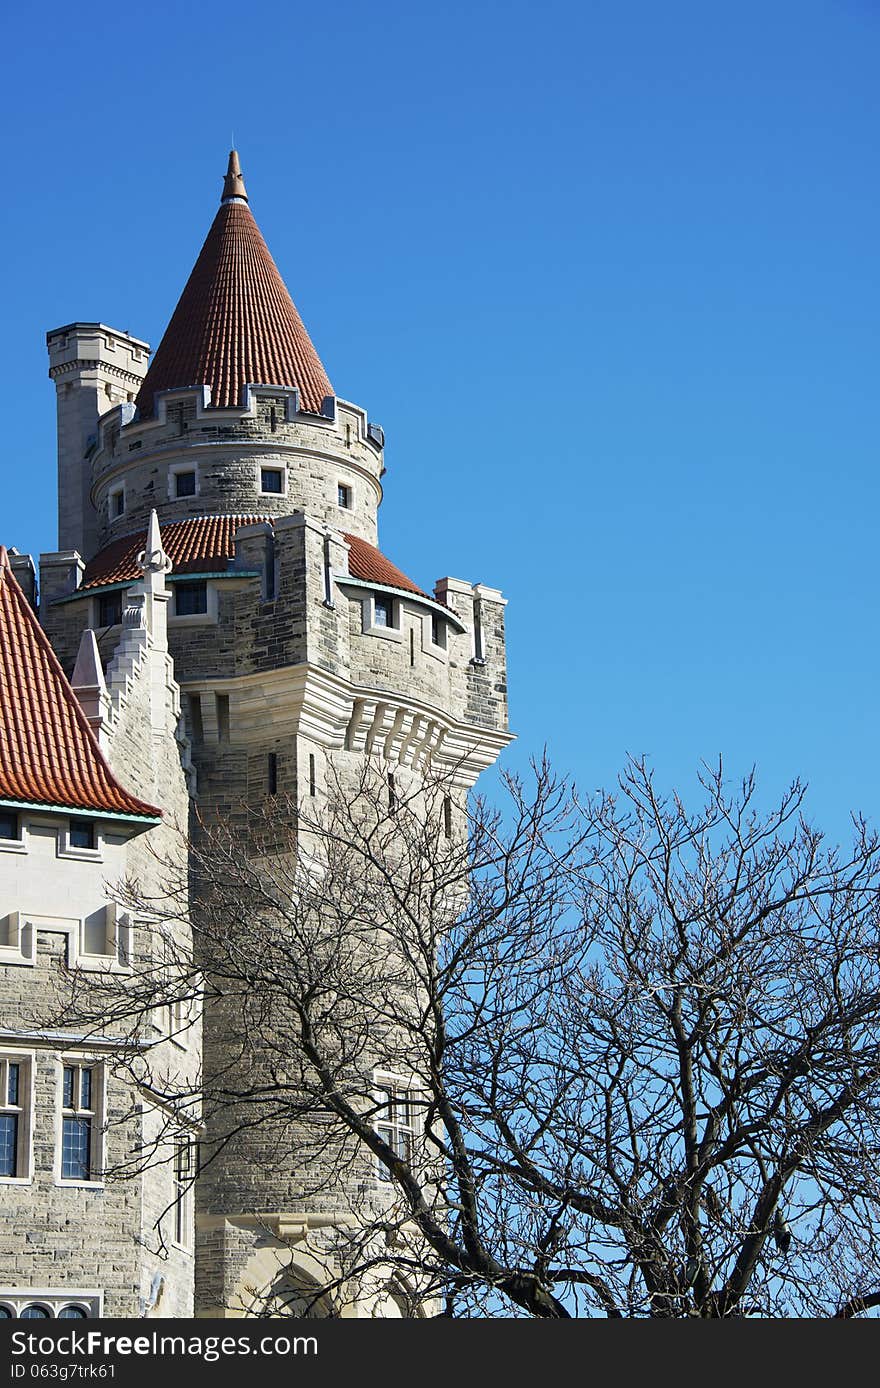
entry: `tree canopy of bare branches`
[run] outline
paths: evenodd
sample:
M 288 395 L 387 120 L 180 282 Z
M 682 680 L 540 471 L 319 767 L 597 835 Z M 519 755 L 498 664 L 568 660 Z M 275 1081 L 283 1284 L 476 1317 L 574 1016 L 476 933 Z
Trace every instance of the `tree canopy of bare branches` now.
M 753 776 L 730 786 L 719 768 L 703 770 L 699 808 L 660 793 L 645 762 L 630 762 L 614 793 L 582 798 L 543 761 L 524 780 L 507 776 L 505 802 L 494 808 L 476 798 L 450 834 L 442 782 L 414 784 L 389 806 L 384 775 L 372 768 L 317 806 L 290 805 L 291 830 L 273 801 L 247 845 L 224 823 L 204 826 L 191 845 L 192 878 L 178 881 L 169 863 L 167 896 L 148 902 L 136 882 L 124 888 L 129 908 L 154 922 L 192 908 L 195 950 L 168 967 L 70 996 L 67 1017 L 87 1012 L 134 1036 L 161 1007 L 176 1002 L 222 1019 L 224 1044 L 200 1077 L 206 1120 L 205 1169 L 223 1169 L 255 1134 L 296 1146 L 303 1199 L 345 1176 L 354 1218 L 345 1232 L 345 1278 L 380 1263 L 396 1269 L 422 1302 L 453 1315 L 684 1317 L 855 1315 L 880 1301 L 880 840 L 858 819 L 848 849 L 830 846 L 804 816 L 804 788 L 796 782 L 771 811 L 760 810 Z M 180 1104 L 173 1076 L 141 1073 L 139 1081 Z M 273 836 L 272 854 L 254 852 L 262 829 Z M 397 1098 L 376 1074 L 396 1077 Z

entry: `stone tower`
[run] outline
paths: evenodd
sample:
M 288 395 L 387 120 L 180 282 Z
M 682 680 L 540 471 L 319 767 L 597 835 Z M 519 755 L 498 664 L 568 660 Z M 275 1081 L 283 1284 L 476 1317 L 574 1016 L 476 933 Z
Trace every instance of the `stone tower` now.
M 443 576 L 429 592 L 403 573 L 378 548 L 378 512 L 383 492 L 384 434 L 361 407 L 337 396 L 252 215 L 236 152 L 231 153 L 219 210 L 149 368 L 145 344 L 101 325 L 77 323 L 49 334 L 50 373 L 59 391 L 60 552 L 41 556 L 41 618 L 65 670 L 72 669 L 83 628 L 93 627 L 105 662 L 119 642 L 126 590 L 137 578 L 150 514 L 156 512 L 169 571 L 168 643 L 186 709 L 199 813 L 234 816 L 272 796 L 321 797 L 331 769 L 335 780 L 356 775 L 366 757 L 380 758 L 392 774 L 415 778 L 430 764 L 450 777 L 450 814 L 459 814 L 468 790 L 508 743 L 503 598 L 498 589 Z M 294 1173 L 282 1181 L 256 1144 L 242 1140 L 197 1186 L 196 1306 L 202 1315 L 247 1314 L 249 1288 L 271 1286 L 274 1242 L 286 1247 L 294 1228 L 313 1270 L 309 1233 L 333 1217 L 297 1184 L 295 1146 L 280 1167 Z M 206 1018 L 206 1060 L 221 1042 Z

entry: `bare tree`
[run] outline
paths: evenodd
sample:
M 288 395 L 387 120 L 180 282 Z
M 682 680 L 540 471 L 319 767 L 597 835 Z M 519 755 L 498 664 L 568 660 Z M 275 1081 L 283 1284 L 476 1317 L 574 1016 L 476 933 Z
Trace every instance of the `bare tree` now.
M 829 846 L 803 816 L 804 788 L 796 782 L 769 813 L 759 811 L 753 776 L 731 787 L 718 767 L 701 775 L 705 803 L 691 813 L 677 796 L 661 797 L 644 762 L 629 763 L 614 794 L 582 799 L 543 762 L 526 782 L 509 775 L 500 809 L 476 799 L 451 827 L 444 782 L 428 780 L 388 798 L 386 775 L 368 766 L 357 783 L 333 788 L 318 809 L 272 801 L 251 822 L 247 845 L 229 824 L 203 825 L 190 846 L 191 879 L 177 878 L 169 861 L 167 895 L 150 901 L 134 881 L 124 887 L 129 909 L 158 923 L 192 909 L 195 949 L 153 969 L 71 990 L 63 1020 L 93 1018 L 133 1038 L 121 1062 L 171 1108 L 187 1101 L 174 1074 L 150 1072 L 148 1051 L 133 1044 L 163 1007 L 184 1027 L 197 1008 L 222 1029 L 224 1041 L 200 1079 L 207 1135 L 203 1162 L 222 1171 L 258 1133 L 296 1151 L 304 1196 L 350 1171 L 351 1219 L 336 1234 L 340 1284 L 391 1267 L 412 1300 L 453 1315 L 603 1316 L 850 1316 L 880 1303 L 880 839 L 858 818 L 848 851 Z

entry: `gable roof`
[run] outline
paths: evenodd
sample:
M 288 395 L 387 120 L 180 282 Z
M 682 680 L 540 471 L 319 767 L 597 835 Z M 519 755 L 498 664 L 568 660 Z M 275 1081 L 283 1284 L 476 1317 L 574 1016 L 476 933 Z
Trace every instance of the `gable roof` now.
M 122 787 L 107 764 L 83 712 L 49 642 L 13 574 L 5 547 L 0 546 L 0 801 L 153 819 L 161 817 L 161 811 L 137 798 Z
M 224 188 L 224 198 L 138 393 L 137 404 L 142 419 L 153 414 L 155 393 L 168 389 L 202 385 L 210 387 L 212 407 L 239 406 L 245 384 L 269 384 L 300 388 L 300 409 L 319 414 L 324 400 L 334 390 L 249 208 L 236 153 L 232 151 Z

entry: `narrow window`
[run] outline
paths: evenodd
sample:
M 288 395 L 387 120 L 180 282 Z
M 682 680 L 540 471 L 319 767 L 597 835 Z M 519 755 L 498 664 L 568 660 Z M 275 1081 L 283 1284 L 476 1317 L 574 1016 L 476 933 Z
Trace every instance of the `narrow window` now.
M 270 468 L 261 468 L 261 492 L 266 493 L 281 494 L 283 491 L 283 474 L 280 469 Z
M 343 509 L 352 509 L 352 491 L 351 487 L 339 482 L 337 489 L 338 506 Z
M 193 739 L 198 742 L 202 742 L 204 737 L 202 716 L 201 697 L 198 695 L 189 695 L 189 701 L 190 719 L 192 731 Z
M 276 432 L 277 428 L 277 414 L 275 405 L 270 406 L 270 428 L 272 432 Z
M 413 1151 L 414 1125 L 413 1105 L 407 1090 L 382 1084 L 379 1089 L 380 1104 L 376 1120 L 376 1134 L 384 1140 L 398 1158 L 408 1163 L 412 1160 Z M 378 1179 L 389 1182 L 393 1177 L 389 1168 L 380 1158 L 377 1170 Z
M 122 599 L 123 595 L 121 591 L 115 591 L 110 593 L 100 594 L 99 599 L 99 627 L 108 628 L 121 623 L 122 619 Z
M 386 595 L 376 594 L 374 598 L 374 625 L 378 627 L 389 628 L 393 626 L 393 612 L 392 599 Z
M 346 447 L 351 448 L 351 426 L 350 422 L 346 422 L 345 427 L 345 441 Z
M 277 773 L 277 754 L 269 753 L 267 760 L 268 764 L 267 771 L 268 795 L 273 796 L 277 795 L 278 780 Z
M 394 773 L 388 773 L 387 781 L 388 787 L 388 804 L 389 814 L 393 815 L 396 814 L 398 806 L 398 799 L 396 790 Z
M 0 839 L 13 840 L 17 840 L 20 838 L 19 827 L 19 819 L 16 813 L 5 810 L 0 810 Z
M 25 1068 L 21 1062 L 2 1059 L 0 1063 L 0 1177 L 16 1177 L 22 1175 L 22 1142 L 24 1122 Z
M 92 1067 L 77 1065 L 63 1067 L 61 1179 L 85 1181 L 92 1179 L 93 1162 L 92 1157 L 94 1110 L 95 1073 Z
M 94 823 L 87 819 L 72 819 L 69 824 L 68 843 L 70 848 L 85 849 L 95 849 Z
M 176 1145 L 174 1164 L 174 1241 L 179 1245 L 186 1246 L 188 1242 L 189 1228 L 189 1209 L 192 1180 L 192 1142 L 187 1138 L 179 1141 Z
M 207 614 L 207 585 L 205 581 L 175 583 L 175 614 L 179 616 Z
M 431 640 L 433 645 L 445 649 L 446 643 L 446 624 L 438 614 L 432 612 L 431 617 Z
M 443 799 L 443 819 L 444 835 L 448 838 L 452 836 L 452 801 L 450 796 L 446 795 Z
M 415 635 L 414 630 L 411 626 L 409 633 L 410 665 L 415 666 Z
M 475 602 L 474 607 L 474 660 L 479 664 L 485 664 L 483 644 L 483 636 L 481 616 L 481 606 L 479 602 Z
M 196 475 L 195 471 L 180 471 L 175 474 L 175 491 L 176 497 L 181 498 L 188 497 L 196 495 Z
M 228 695 L 215 695 L 218 735 L 219 741 L 228 743 L 230 730 L 230 703 Z
M 309 754 L 309 795 L 314 797 L 316 793 L 316 760 L 314 754 Z
M 125 497 L 124 488 L 121 487 L 109 493 L 109 507 L 111 520 L 121 517 L 125 512 Z

